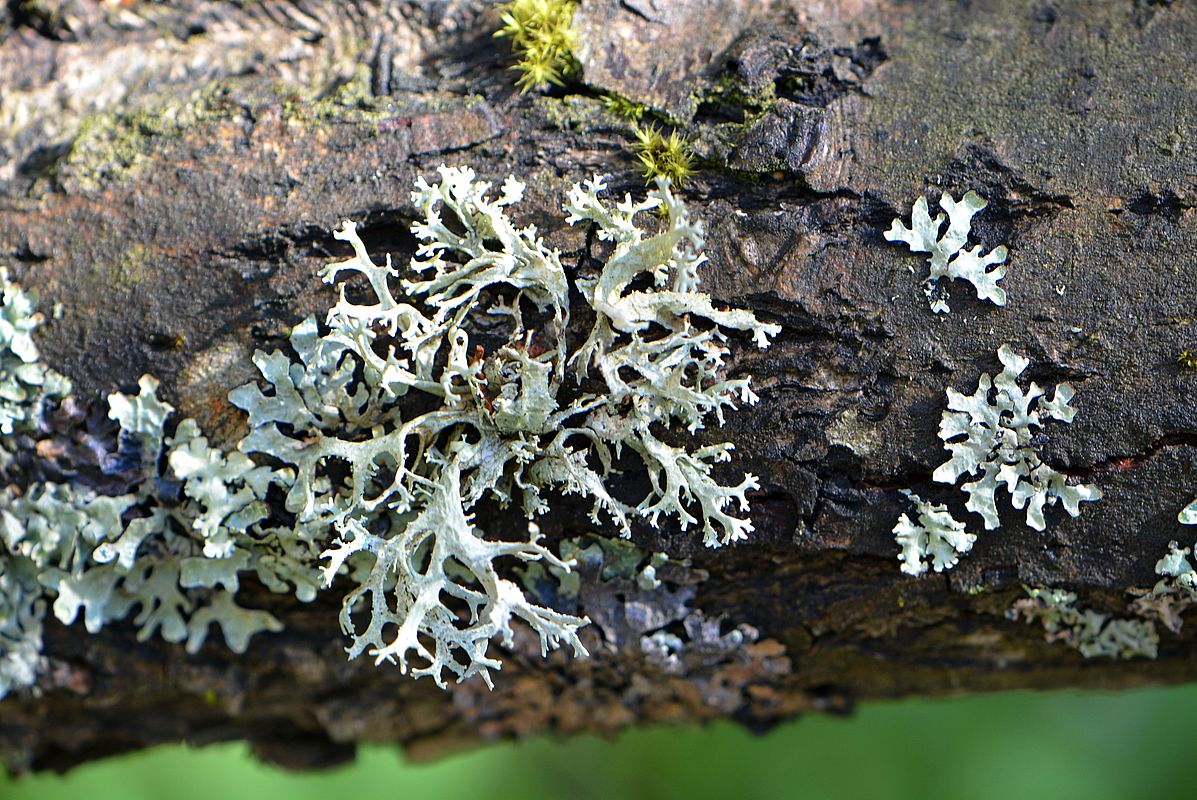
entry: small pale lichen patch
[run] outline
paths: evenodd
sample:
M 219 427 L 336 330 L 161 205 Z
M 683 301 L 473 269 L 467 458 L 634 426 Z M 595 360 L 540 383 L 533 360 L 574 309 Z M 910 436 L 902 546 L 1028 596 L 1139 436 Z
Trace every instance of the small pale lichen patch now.
M 45 405 L 65 397 L 71 390 L 71 382 L 65 377 L 43 364 L 32 334 L 44 319 L 36 311 L 36 298 L 11 281 L 5 268 L 0 268 L 0 471 L 7 465 L 13 451 L 15 435 L 34 431 L 38 427 Z
M 923 574 L 927 571 L 929 557 L 934 571 L 940 572 L 955 566 L 961 554 L 967 553 L 973 546 L 976 536 L 965 531 L 965 525 L 953 518 L 946 506 L 926 502 L 910 491 L 902 491 L 916 506 L 917 522 L 913 521 L 903 512 L 893 530 L 895 538 L 900 547 L 899 558 L 902 572 L 915 576 Z
M 1074 593 L 1052 588 L 1024 588 L 1029 597 L 1015 602 L 1008 615 L 1012 619 L 1023 618 L 1027 623 L 1038 622 L 1042 624 L 1048 641 L 1060 641 L 1077 650 L 1086 658 L 1099 657 L 1126 659 L 1141 657 L 1154 659 L 1157 655 L 1158 635 L 1153 624 L 1145 620 L 1112 618 L 1091 609 L 1077 609 L 1075 605 L 1077 598 Z
M 883 236 L 889 241 L 905 243 L 913 253 L 929 253 L 930 272 L 925 288 L 933 312 L 944 313 L 949 311 L 945 291 L 937 285 L 941 278 L 962 279 L 974 285 L 978 298 L 1003 307 L 1007 301 L 1006 291 L 997 284 L 1006 274 L 1006 268 L 1001 265 L 1007 257 L 1007 247 L 1000 246 L 984 255 L 980 245 L 965 249 L 971 229 L 972 217 L 987 206 L 987 202 L 974 192 L 969 190 L 960 201 L 955 201 L 947 191 L 942 194 L 939 205 L 948 215 L 937 214 L 935 218 L 930 218 L 926 199 L 921 197 L 914 203 L 910 228 L 897 217 Z M 949 226 L 940 233 L 945 219 Z
M 1079 516 L 1079 503 L 1098 500 L 1102 490 L 1091 484 L 1071 485 L 1066 476 L 1043 463 L 1031 443 L 1046 419 L 1055 419 L 1067 423 L 1072 421 L 1076 411 L 1068 405 L 1075 393 L 1068 383 L 1059 384 L 1050 400 L 1034 382 L 1024 391 L 1017 383 L 1029 363 L 1028 359 L 1018 356 L 1005 344 L 997 351 L 1004 370 L 993 379 L 987 374 L 981 375 L 976 392 L 965 396 L 948 387 L 948 406 L 942 416 L 939 433 L 952 457 L 934 471 L 933 479 L 938 482 L 955 484 L 962 475 L 981 475 L 977 480 L 964 484 L 963 490 L 970 495 L 965 507 L 983 516 L 985 529 L 995 529 L 999 524 L 995 493 L 1004 487 L 1016 509 L 1026 508 L 1027 525 L 1037 530 L 1045 530 L 1044 507 L 1059 502 L 1071 516 Z
M 1178 513 L 1178 520 L 1181 524 L 1190 525 L 1197 525 L 1197 498 Z
M 1045 530 L 1044 507 L 1060 502 L 1071 516 L 1079 516 L 1079 502 L 1099 500 L 1102 491 L 1092 484 L 1071 485 L 1065 475 L 1044 464 L 1031 444 L 1046 418 L 1070 423 L 1076 411 L 1068 405 L 1075 393 L 1069 383 L 1059 384 L 1050 400 L 1034 382 L 1024 391 L 1017 381 L 1030 362 L 1002 344 L 997 353 L 1004 370 L 994 378 L 982 373 L 974 395 L 963 395 L 948 387 L 948 407 L 942 414 L 939 435 L 952 457 L 936 469 L 931 477 L 938 482 L 955 484 L 962 475 L 981 475 L 961 488 L 969 495 L 966 508 L 982 516 L 986 530 L 999 527 L 996 492 L 1005 487 L 1016 510 L 1026 508 L 1027 525 L 1037 530 Z M 926 573 L 928 556 L 936 572 L 951 569 L 972 546 L 977 536 L 966 532 L 965 524 L 956 520 L 946 506 L 929 503 L 908 491 L 902 491 L 915 503 L 918 520 L 902 514 L 893 528 L 903 572 L 915 576 Z
M 1181 614 L 1191 606 L 1197 603 L 1197 571 L 1190 562 L 1191 548 L 1179 548 L 1177 541 L 1170 541 L 1167 553 L 1155 564 L 1155 573 L 1161 577 L 1150 591 L 1140 591 L 1140 596 L 1135 599 L 1131 607 L 1137 614 L 1155 616 L 1172 632 L 1179 633 L 1182 627 Z

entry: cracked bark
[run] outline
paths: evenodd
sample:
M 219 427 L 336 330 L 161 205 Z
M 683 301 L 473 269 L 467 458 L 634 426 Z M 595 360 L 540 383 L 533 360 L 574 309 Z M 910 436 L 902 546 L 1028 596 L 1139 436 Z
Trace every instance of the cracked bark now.
M 407 187 L 441 162 L 466 163 L 493 179 L 514 172 L 530 185 L 523 212 L 572 263 L 586 254 L 585 232 L 566 227 L 557 211 L 569 183 L 602 171 L 617 192 L 640 192 L 631 126 L 602 109 L 606 91 L 640 102 L 693 138 L 703 166 L 683 194 L 708 227 L 706 285 L 716 297 L 750 307 L 785 328 L 769 351 L 738 350 L 731 372 L 751 374 L 762 403 L 731 416 L 723 435 L 737 443 L 735 464 L 762 477 L 752 540 L 712 553 L 685 531 L 636 529 L 637 544 L 690 560 L 656 593 L 585 574 L 591 660 L 541 659 L 530 641 L 519 640 L 492 693 L 471 683 L 446 692 L 363 662 L 345 663 L 333 597 L 305 606 L 261 592 L 252 599 L 287 622 L 284 634 L 259 636 L 242 658 L 212 642 L 194 657 L 116 624 L 97 637 L 49 623 L 41 692 L 0 702 L 0 752 L 11 770 L 54 768 L 161 741 L 250 738 L 264 758 L 303 767 L 349 758 L 357 741 L 396 741 L 429 756 L 466 742 L 552 730 L 610 732 L 630 724 L 732 717 L 758 730 L 806 711 L 841 711 L 870 698 L 1021 687 L 1124 686 L 1192 679 L 1195 624 L 1162 636 L 1157 661 L 1089 660 L 1004 615 L 1025 584 L 1073 588 L 1086 606 L 1125 616 L 1131 587 L 1149 586 L 1169 540 L 1193 541 L 1175 515 L 1197 493 L 1197 375 L 1175 361 L 1194 341 L 1197 223 L 1197 8 L 1185 1 L 964 3 L 883 0 L 630 2 L 584 0 L 577 17 L 581 79 L 546 96 L 516 94 L 493 10 L 481 2 L 283 2 L 60 2 L 6 4 L 0 25 L 0 260 L 64 314 L 41 332 L 41 350 L 89 402 L 150 372 L 163 379 L 168 398 L 227 445 L 244 424 L 224 394 L 252 376 L 248 356 L 330 301 L 313 274 L 339 247 L 329 231 L 345 215 L 360 221 L 368 246 L 402 263 L 414 251 Z M 929 483 L 944 454 L 936 433 L 946 385 L 969 392 L 1005 342 L 1034 360 L 1028 376 L 1045 386 L 1069 379 L 1077 388 L 1075 423 L 1050 426 L 1041 450 L 1047 463 L 1100 486 L 1106 495 L 1075 520 L 1054 509 L 1046 533 L 1030 531 L 1011 508 L 951 573 L 915 580 L 899 573 L 891 530 L 908 487 L 965 515 L 962 492 Z M 978 190 L 991 204 L 975 221 L 979 243 L 1010 246 L 1007 308 L 981 304 L 957 284 L 948 317 L 930 315 L 915 271 L 923 262 L 881 239 L 890 219 L 943 190 Z M 555 539 L 589 532 L 577 507 L 564 504 L 541 527 Z M 676 663 L 653 659 L 640 638 L 661 629 L 685 641 Z M 57 467 L 28 457 L 14 481 L 52 475 Z

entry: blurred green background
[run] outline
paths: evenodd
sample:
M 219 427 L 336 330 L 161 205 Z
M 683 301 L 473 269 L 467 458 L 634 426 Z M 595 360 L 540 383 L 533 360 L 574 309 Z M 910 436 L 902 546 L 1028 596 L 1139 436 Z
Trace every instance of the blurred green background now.
M 0 798 L 7 800 L 83 799 L 260 800 L 372 800 L 376 798 L 507 800 L 617 798 L 913 798 L 1026 799 L 1177 797 L 1194 796 L 1193 763 L 1197 733 L 1197 685 L 1112 694 L 1023 692 L 866 705 L 850 718 L 809 716 L 758 738 L 728 723 L 700 729 L 654 729 L 629 732 L 613 743 L 587 737 L 561 741 L 539 739 L 484 748 L 429 764 L 406 764 L 393 747 L 364 747 L 353 765 L 321 773 L 291 774 L 255 762 L 241 743 L 194 749 L 174 745 L 81 767 L 65 775 L 0 781 Z

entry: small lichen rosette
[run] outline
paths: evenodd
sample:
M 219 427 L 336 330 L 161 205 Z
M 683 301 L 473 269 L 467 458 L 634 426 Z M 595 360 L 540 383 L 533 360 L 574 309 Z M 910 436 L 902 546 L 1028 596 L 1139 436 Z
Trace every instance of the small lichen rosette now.
M 1002 265 L 1007 256 L 1007 248 L 1001 245 L 985 255 L 980 245 L 965 249 L 972 225 L 972 217 L 987 206 L 987 202 L 972 190 L 956 202 L 947 191 L 942 194 L 939 205 L 948 215 L 937 214 L 935 218 L 930 217 L 926 199 L 921 197 L 914 203 L 910 228 L 897 218 L 883 235 L 888 241 L 903 242 L 915 253 L 929 253 L 930 270 L 925 289 L 932 312 L 946 314 L 949 310 L 945 292 L 938 284 L 941 278 L 962 279 L 974 285 L 979 300 L 987 300 L 999 306 L 1007 305 L 1006 291 L 997 284 L 1006 274 L 1006 268 Z M 939 235 L 946 218 L 948 227 Z
M 901 492 L 914 503 L 917 517 L 913 520 L 905 513 L 901 514 L 893 530 L 895 538 L 900 547 L 899 558 L 902 572 L 914 576 L 922 575 L 928 570 L 928 561 L 936 573 L 954 567 L 958 562 L 959 556 L 970 551 L 976 540 L 976 535 L 965 532 L 965 524 L 954 519 L 946 506 L 927 502 L 911 492 L 905 490 Z
M 596 319 L 590 334 L 575 352 L 567 344 L 571 286 L 557 252 L 546 246 L 534 227 L 516 228 L 506 211 L 522 198 L 524 184 L 509 177 L 495 198 L 469 168 L 440 167 L 437 184 L 419 180 L 411 197 L 424 216 L 411 227 L 420 244 L 408 276 L 371 260 L 353 222 L 345 222 L 334 236 L 351 244 L 355 255 L 324 270 L 326 282 L 357 274 L 369 288 L 367 302 L 353 302 L 345 284 L 322 327 L 310 318 L 296 327 L 290 340 L 294 355 L 258 352 L 254 360 L 269 387 L 246 384 L 229 397 L 249 414 L 250 433 L 239 445 L 243 451 L 273 457 L 294 471 L 285 507 L 296 516 L 294 538 L 323 548 L 325 586 L 343 574 L 352 585 L 340 614 L 352 658 L 363 653 L 439 683 L 479 675 L 488 683 L 500 663 L 489 651 L 492 638 L 510 645 L 513 619 L 522 619 L 540 638 L 543 652 L 567 644 L 584 655 L 577 630 L 588 621 L 531 603 L 517 583 L 504 577 L 503 561 L 542 561 L 565 571 L 570 566 L 542 544 L 534 520 L 548 508 L 544 493 L 577 494 L 593 500 L 593 517 L 610 519 L 627 536 L 633 514 L 656 524 L 662 515 L 675 515 L 684 527 L 699 522 L 710 547 L 741 539 L 752 524 L 730 512 L 745 509 L 754 477 L 725 488 L 712 477 L 712 463 L 729 458 L 730 443 L 689 450 L 667 443 L 662 432 L 678 423 L 694 432 L 735 403 L 755 400 L 746 380 L 721 377 L 728 331 L 745 331 L 762 348 L 778 330 L 745 311 L 715 309 L 709 296 L 697 291 L 702 231 L 662 180 L 644 202 L 604 203 L 601 178 L 573 188 L 566 207 L 570 223 L 592 222 L 615 249 L 598 274 L 576 280 Z M 635 507 L 609 493 L 607 480 L 624 447 L 641 456 L 651 477 L 651 492 Z M 497 538 L 476 524 L 481 501 L 520 505 L 529 522 L 525 538 Z M 634 216 L 660 207 L 666 219 L 655 234 L 638 228 Z
M 1044 506 L 1060 503 L 1071 516 L 1079 516 L 1079 502 L 1095 501 L 1102 496 L 1100 488 L 1089 484 L 1071 485 L 1066 476 L 1042 462 L 1032 443 L 1046 418 L 1071 423 L 1076 411 L 1068 405 L 1075 392 L 1068 383 L 1058 384 L 1050 400 L 1034 382 L 1024 391 L 1017 382 L 1030 361 L 1014 353 L 1006 344 L 997 351 L 1004 370 L 993 379 L 983 373 L 972 396 L 947 388 L 948 406 L 941 419 L 939 435 L 952 457 L 933 472 L 933 481 L 954 484 L 963 476 L 980 474 L 978 479 L 962 485 L 969 497 L 965 507 L 983 517 L 985 529 L 997 529 L 999 522 L 995 493 L 1003 487 L 1009 492 L 1014 509 L 1026 509 L 1026 523 L 1036 530 L 1045 530 Z

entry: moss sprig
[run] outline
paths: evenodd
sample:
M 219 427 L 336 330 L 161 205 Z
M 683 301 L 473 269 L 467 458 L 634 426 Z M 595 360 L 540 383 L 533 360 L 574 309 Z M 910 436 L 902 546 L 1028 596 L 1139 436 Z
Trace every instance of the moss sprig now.
M 511 0 L 498 6 L 503 26 L 494 36 L 510 38 L 513 50 L 520 60 L 511 68 L 522 73 L 515 84 L 523 91 L 545 88 L 550 84 L 563 86 L 565 77 L 577 70 L 577 63 L 572 55 L 576 42 L 576 35 L 571 27 L 577 4 L 576 0 Z
M 668 178 L 674 186 L 681 187 L 694 171 L 694 156 L 690 142 L 676 131 L 672 131 L 667 135 L 654 125 L 637 127 L 636 134 L 635 152 L 641 164 L 642 172 L 648 183 L 659 177 Z
M 641 119 L 647 109 L 644 105 L 617 94 L 609 93 L 603 96 L 603 103 L 605 108 L 612 113 L 622 118 L 637 121 Z

